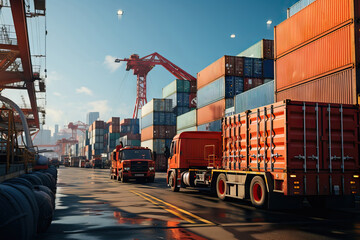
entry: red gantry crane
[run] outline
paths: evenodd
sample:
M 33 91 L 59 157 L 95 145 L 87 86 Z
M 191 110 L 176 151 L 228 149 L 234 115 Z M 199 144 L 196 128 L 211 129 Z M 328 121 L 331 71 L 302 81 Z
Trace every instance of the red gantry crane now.
M 128 71 L 132 69 L 137 77 L 137 97 L 134 110 L 133 117 L 135 120 L 138 116 L 138 111 L 147 103 L 146 92 L 146 79 L 147 75 L 151 69 L 155 67 L 155 65 L 161 65 L 165 68 L 171 73 L 178 79 L 192 81 L 196 81 L 196 78 L 191 75 L 165 58 L 159 54 L 155 52 L 155 53 L 148 55 L 144 57 L 140 58 L 138 54 L 132 54 L 128 60 L 128 58 L 122 59 L 117 59 L 114 61 L 118 63 L 122 61 L 127 62 L 126 71 Z

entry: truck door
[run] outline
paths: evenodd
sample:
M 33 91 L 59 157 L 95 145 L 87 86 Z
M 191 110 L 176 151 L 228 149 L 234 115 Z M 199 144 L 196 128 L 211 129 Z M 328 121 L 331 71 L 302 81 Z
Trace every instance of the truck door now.
M 170 166 L 168 167 L 173 168 L 177 168 L 177 163 L 178 159 L 176 158 L 178 158 L 176 152 L 177 154 L 177 148 L 176 150 L 177 145 L 177 141 L 176 140 L 172 141 L 172 142 L 170 146 L 170 158 L 169 156 L 170 162 Z

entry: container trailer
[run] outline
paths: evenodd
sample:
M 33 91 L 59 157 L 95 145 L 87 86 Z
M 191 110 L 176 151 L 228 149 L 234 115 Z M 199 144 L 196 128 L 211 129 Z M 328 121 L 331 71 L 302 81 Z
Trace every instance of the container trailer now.
M 222 201 L 226 198 L 250 199 L 254 206 L 260 208 L 272 208 L 291 207 L 290 201 L 300 203 L 305 197 L 314 206 L 321 206 L 334 201 L 342 207 L 353 204 L 355 195 L 359 194 L 359 105 L 348 105 L 307 102 L 299 102 L 287 100 L 222 118 L 222 132 L 183 132 L 175 136 L 171 144 L 168 162 L 167 181 L 173 192 L 183 187 L 209 187 Z

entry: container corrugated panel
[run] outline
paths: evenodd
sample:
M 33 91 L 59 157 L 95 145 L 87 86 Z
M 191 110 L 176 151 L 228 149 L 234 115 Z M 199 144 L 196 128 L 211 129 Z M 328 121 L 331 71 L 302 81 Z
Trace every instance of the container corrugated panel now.
M 255 78 L 245 78 L 244 81 L 244 92 L 249 90 L 255 87 L 262 85 L 264 82 L 264 80 L 263 79 Z
M 228 108 L 234 107 L 234 98 L 228 98 L 226 99 L 225 100 L 225 106 L 226 110 Z
M 288 101 L 277 103 L 249 111 L 225 118 L 223 122 L 223 166 L 227 169 L 235 170 L 258 171 L 270 172 L 276 174 L 291 172 L 297 175 L 306 173 L 308 183 L 305 187 L 301 184 L 300 189 L 296 190 L 292 186 L 283 186 L 284 195 L 292 195 L 297 191 L 302 194 L 313 195 L 321 195 L 330 194 L 331 189 L 336 185 L 342 188 L 342 159 L 330 161 L 330 149 L 332 156 L 349 156 L 344 162 L 344 168 L 352 178 L 351 171 L 359 171 L 358 143 L 359 117 L 359 110 L 357 105 L 321 104 L 310 102 L 296 102 Z M 349 195 L 351 190 L 350 183 L 346 183 L 346 187 L 339 191 Z M 317 166 L 319 166 L 320 188 L 316 184 L 316 178 Z M 316 159 L 305 161 L 297 156 L 313 157 L 318 157 L 318 163 Z M 331 186 L 329 180 L 330 166 L 333 170 Z M 304 139 L 306 143 L 306 152 L 304 152 Z M 341 139 L 344 139 L 343 148 Z M 330 139 L 332 145 L 329 149 Z M 273 147 L 268 147 L 271 142 Z M 340 136 L 343 131 L 343 137 Z M 258 157 L 260 153 L 262 157 Z
M 305 82 L 323 74 L 330 73 L 331 71 L 338 70 L 352 64 L 353 63 L 352 40 L 353 42 L 351 31 L 353 27 L 352 24 L 335 31 L 311 43 L 276 60 L 275 66 L 276 68 L 276 88 L 278 91 L 300 83 Z
M 222 119 L 218 120 L 208 123 L 200 125 L 197 127 L 198 131 L 216 131 L 220 132 L 221 130 L 221 120 Z
M 197 97 L 197 106 L 200 108 L 207 105 L 222 99 L 225 98 L 229 98 L 234 96 L 234 76 L 224 76 L 198 90 Z
M 253 62 L 253 58 L 244 58 L 244 76 L 247 77 L 254 77 L 252 76 L 253 74 L 253 66 L 254 66 Z
M 166 97 L 166 99 L 171 99 L 172 101 L 172 108 L 179 107 L 189 107 L 189 93 L 187 93 L 175 92 L 175 93 Z
M 178 107 L 174 108 L 174 114 L 177 116 L 181 115 L 190 111 L 191 108 L 187 107 Z
M 157 154 L 161 154 L 164 153 L 165 145 L 165 139 L 153 139 L 149 140 L 140 142 L 142 147 L 147 147 Z
M 289 99 L 301 101 L 324 102 L 332 103 L 349 104 L 357 104 L 357 99 L 356 93 L 353 88 L 354 78 L 354 69 L 348 69 L 343 71 L 320 78 L 276 93 L 276 100 L 279 101 Z
M 145 116 L 150 113 L 156 111 L 161 112 L 159 111 L 166 112 L 172 112 L 172 100 L 170 99 L 152 99 L 152 100 L 143 106 L 141 111 L 141 115 L 142 117 Z
M 196 115 L 197 111 L 195 110 L 193 110 L 189 112 L 184 114 L 177 117 L 177 124 L 176 126 L 177 130 L 182 130 L 180 129 L 188 128 L 194 126 L 196 126 Z
M 149 114 L 142 118 L 142 125 L 141 127 L 142 129 L 148 127 L 152 125 L 176 125 L 176 117 L 174 113 L 166 112 L 153 112 Z
M 244 90 L 244 79 L 241 77 L 236 76 L 235 78 L 234 76 L 234 95 L 236 95 L 242 93 Z
M 316 0 L 301 0 L 299 1 L 293 5 L 288 9 L 288 18 L 294 15 L 298 12 L 300 11 L 315 1 Z
M 200 89 L 206 85 L 214 81 L 220 77 L 226 75 L 234 75 L 235 70 L 234 69 L 235 57 L 231 56 L 224 56 L 219 59 L 201 71 L 197 74 L 197 89 Z
M 254 58 L 253 61 L 254 66 L 253 67 L 253 72 L 252 77 L 258 78 L 262 78 L 263 76 L 263 60 L 258 58 Z
M 273 40 L 263 39 L 262 40 L 256 43 L 247 49 L 237 55 L 237 56 L 244 57 L 258 58 L 265 59 L 273 59 L 274 57 L 273 50 L 274 46 L 274 42 Z
M 197 126 L 193 126 L 191 127 L 179 130 L 177 130 L 177 134 L 179 134 L 183 132 L 190 131 L 197 131 Z
M 235 57 L 235 61 L 234 76 L 241 76 L 241 78 L 244 74 L 244 58 L 242 57 Z
M 176 79 L 176 80 L 172 82 L 168 85 L 162 89 L 162 97 L 165 98 L 177 92 L 179 93 L 188 92 L 186 93 L 190 92 L 190 83 L 188 80 L 184 80 Z
M 264 60 L 263 63 L 263 78 L 272 79 L 274 79 L 274 60 Z
M 196 93 L 197 91 L 197 81 L 189 81 L 190 85 L 190 89 L 189 92 L 192 93 Z
M 317 0 L 293 16 L 284 21 L 275 27 L 275 40 L 276 58 L 277 58 L 296 47 L 310 40 L 312 40 L 324 33 L 330 30 L 337 28 L 352 18 L 353 14 L 351 7 L 353 0 Z
M 266 105 L 274 103 L 274 81 L 270 82 L 262 85 L 245 92 L 240 94 L 235 97 L 235 113 L 240 113 L 250 109 L 257 108 Z
M 225 107 L 225 99 L 223 99 L 221 100 L 216 102 L 208 105 L 204 107 L 197 109 L 197 124 L 200 125 L 218 120 L 224 117 Z
M 162 125 L 164 126 L 150 126 L 146 128 L 142 129 L 141 134 L 141 141 L 143 141 L 153 139 L 157 139 L 172 138 L 175 134 L 176 130 L 176 126 L 168 126 Z

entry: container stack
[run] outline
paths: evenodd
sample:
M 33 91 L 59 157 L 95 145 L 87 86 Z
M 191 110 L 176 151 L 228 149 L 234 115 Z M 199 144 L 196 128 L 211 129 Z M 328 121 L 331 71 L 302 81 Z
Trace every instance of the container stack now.
M 197 116 L 196 118 L 197 111 L 195 110 L 193 110 L 189 112 L 181 115 L 177 117 L 177 121 L 176 128 L 177 134 L 187 131 L 197 131 L 197 126 L 196 122 Z
M 107 153 L 109 153 L 113 151 L 113 150 L 116 146 L 116 141 L 120 136 L 120 118 L 118 117 L 112 117 L 106 122 L 105 127 L 104 142 L 105 146 L 104 147 Z
M 104 151 L 104 131 L 105 125 L 104 121 L 101 121 L 97 120 L 90 126 L 89 131 L 89 140 L 91 148 L 91 156 L 97 155 L 101 155 Z M 91 159 L 92 159 L 92 157 L 88 158 Z
M 123 119 L 120 123 L 120 136 L 116 141 L 116 145 L 119 145 L 121 141 L 125 146 L 140 146 L 140 142 L 141 140 L 139 132 L 139 119 Z
M 175 114 L 177 116 L 187 112 L 191 110 L 191 108 L 196 108 L 196 88 L 192 87 L 192 85 L 190 81 L 177 79 L 162 89 L 162 97 L 166 99 L 171 99 L 172 101 L 172 107 Z
M 296 13 L 283 22 L 276 26 L 274 31 L 275 37 L 275 58 L 276 84 L 275 89 L 276 97 L 276 101 L 287 99 L 316 102 L 322 102 L 346 104 L 357 104 L 357 92 L 356 69 L 358 65 L 358 57 L 359 41 L 354 41 L 360 37 L 356 23 L 359 16 L 358 10 L 351 1 L 339 1 L 317 0 L 302 9 L 297 5 L 292 8 Z
M 224 56 L 201 71 L 197 75 L 197 118 L 198 130 L 201 130 L 208 125 L 215 125 L 219 127 L 216 131 L 220 131 L 221 119 L 224 115 L 225 109 L 233 107 L 234 103 L 234 96 L 239 93 L 243 92 L 244 88 L 244 57 Z
M 150 102 L 143 106 L 142 110 L 142 114 L 141 141 L 141 146 L 150 148 L 156 155 L 156 163 L 155 165 L 156 171 L 166 171 L 167 167 L 167 160 L 164 155 L 165 147 L 169 148 L 172 140 L 176 133 L 176 117 L 173 112 L 172 103 L 172 99 L 152 99 Z

